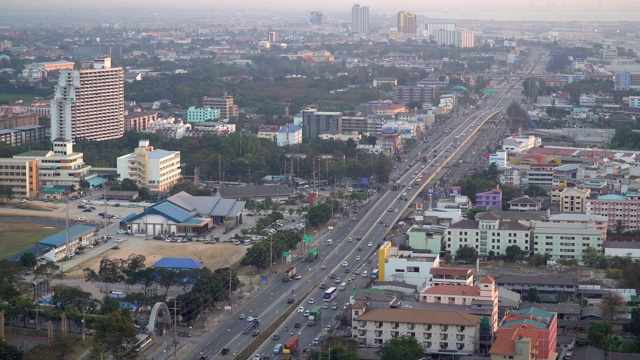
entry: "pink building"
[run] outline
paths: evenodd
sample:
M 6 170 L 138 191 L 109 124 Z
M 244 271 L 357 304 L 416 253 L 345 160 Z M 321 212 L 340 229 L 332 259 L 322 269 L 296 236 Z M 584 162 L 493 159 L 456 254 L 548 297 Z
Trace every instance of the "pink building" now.
M 610 194 L 598 196 L 597 199 L 586 199 L 585 206 L 585 212 L 589 214 L 607 216 L 608 220 L 607 227 L 609 231 L 617 231 L 618 221 L 622 227 L 622 231 L 633 231 L 640 230 L 640 214 L 637 210 L 640 206 L 640 196 L 636 193 L 628 193 L 625 195 Z
M 508 310 L 503 321 L 500 325 L 500 331 L 504 329 L 513 329 L 522 328 L 538 334 L 537 344 L 538 350 L 538 359 L 556 359 L 558 355 L 556 351 L 557 343 L 557 314 L 545 311 L 535 308 L 528 308 L 519 310 Z

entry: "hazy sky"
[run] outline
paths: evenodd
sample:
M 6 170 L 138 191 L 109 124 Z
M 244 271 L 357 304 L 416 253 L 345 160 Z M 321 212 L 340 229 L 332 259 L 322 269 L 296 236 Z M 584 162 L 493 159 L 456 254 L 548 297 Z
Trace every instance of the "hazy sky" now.
M 301 1 L 281 0 L 269 0 L 265 1 L 247 0 L 222 1 L 218 0 L 74 0 L 21 0 L 17 1 L 1 0 L 6 3 L 1 7 L 18 6 L 33 6 L 42 11 L 50 8 L 75 6 L 85 8 L 90 7 L 96 10 L 106 8 L 135 7 L 142 6 L 150 9 L 168 7 L 182 8 L 199 7 L 211 9 L 236 7 L 244 9 L 254 9 L 269 8 L 275 10 L 283 9 L 310 10 L 323 10 L 336 13 L 348 13 L 352 4 L 356 2 L 363 6 L 370 6 L 370 13 L 392 13 L 402 10 L 414 11 L 420 15 L 437 18 L 493 19 L 498 20 L 575 20 L 594 21 L 601 20 L 640 21 L 640 1 L 634 0 L 567 0 L 563 1 L 537 0 L 457 0 L 439 1 L 379 0 L 357 1 L 331 0 L 305 0 Z

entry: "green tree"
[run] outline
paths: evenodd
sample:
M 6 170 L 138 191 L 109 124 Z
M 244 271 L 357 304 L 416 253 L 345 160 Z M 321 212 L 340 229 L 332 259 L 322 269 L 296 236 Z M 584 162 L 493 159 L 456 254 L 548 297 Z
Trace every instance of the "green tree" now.
M 518 261 L 522 259 L 524 255 L 524 253 L 518 245 L 510 245 L 512 246 L 508 246 L 505 250 L 505 259 L 512 262 Z
M 393 338 L 383 343 L 377 353 L 381 360 L 417 360 L 425 356 L 425 348 L 418 342 L 416 338 L 406 335 L 404 335 L 399 337 Z
M 587 331 L 587 337 L 590 345 L 601 349 L 608 350 L 608 346 L 612 332 L 612 328 L 610 324 L 605 322 L 593 322 Z
M 48 262 L 43 265 L 39 266 L 34 272 L 34 277 L 37 279 L 43 279 L 50 283 L 54 278 L 58 278 L 62 276 L 62 274 L 60 271 L 60 266 L 59 266 L 52 262 Z
M 31 252 L 28 252 L 28 251 L 23 253 L 20 257 L 20 261 L 22 265 L 23 266 L 30 269 L 33 269 L 37 263 L 37 259 L 35 255 Z
M 161 268 L 162 269 L 156 269 L 156 275 L 158 278 L 158 284 L 165 288 L 165 295 L 169 294 L 168 293 L 168 289 L 172 286 L 178 284 L 178 273 L 175 271 L 169 269 L 165 269 Z
M 110 285 L 122 282 L 126 279 L 123 272 L 125 260 L 121 259 L 117 259 L 103 258 L 100 263 L 98 272 L 89 268 L 85 268 L 84 270 L 87 281 L 94 281 L 106 283 L 105 292 L 108 293 Z
M 59 309 L 63 310 L 70 305 L 81 311 L 85 305 L 91 303 L 91 294 L 80 289 L 81 288 L 62 285 L 57 285 L 52 287 L 53 295 L 51 301 L 51 303 L 58 307 Z
M 527 300 L 530 302 L 538 302 L 540 298 L 538 290 L 536 287 L 530 287 L 527 292 Z
M 136 353 L 135 348 L 137 341 L 136 337 L 137 333 L 133 321 L 126 312 L 112 312 L 108 314 L 97 318 L 94 327 L 96 331 L 95 338 L 98 343 L 111 355 L 116 359 L 130 359 L 135 358 Z
M 530 197 L 547 196 L 547 193 L 545 189 L 539 186 L 533 185 L 529 185 L 523 192 L 523 194 L 528 196 Z
M 629 332 L 635 335 L 636 336 L 640 336 L 640 308 L 636 307 L 634 307 L 631 312 L 631 319 L 626 323 L 623 326 L 624 331 Z
M 310 226 L 318 226 L 326 223 L 330 220 L 331 216 L 331 203 L 321 203 L 310 208 L 308 212 L 307 218 Z
M 465 245 L 457 250 L 456 253 L 456 258 L 455 256 L 456 261 L 463 261 L 468 264 L 468 263 L 472 263 L 476 261 L 477 257 L 477 253 L 475 249 L 471 247 Z
M 0 341 L 0 359 L 11 360 L 23 360 L 24 352 L 18 348 L 10 344 L 6 341 Z

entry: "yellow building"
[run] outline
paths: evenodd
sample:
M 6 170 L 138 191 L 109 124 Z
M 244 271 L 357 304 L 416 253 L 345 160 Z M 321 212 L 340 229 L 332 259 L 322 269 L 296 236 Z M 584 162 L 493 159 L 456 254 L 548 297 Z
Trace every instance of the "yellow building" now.
M 561 192 L 559 200 L 560 210 L 561 212 L 566 213 L 572 212 L 573 213 L 584 213 L 586 201 L 590 195 L 590 190 L 588 189 L 567 188 Z
M 11 188 L 15 197 L 22 198 L 28 197 L 31 198 L 36 198 L 38 194 L 38 178 L 39 160 L 35 159 L 20 159 L 4 158 L 0 160 L 0 186 L 7 186 Z

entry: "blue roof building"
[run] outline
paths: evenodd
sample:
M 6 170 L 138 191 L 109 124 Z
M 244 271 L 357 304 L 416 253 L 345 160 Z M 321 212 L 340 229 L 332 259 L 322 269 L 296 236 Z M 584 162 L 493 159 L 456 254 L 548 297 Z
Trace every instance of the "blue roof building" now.
M 189 270 L 194 270 L 202 268 L 203 264 L 191 258 L 165 258 L 167 257 L 161 259 L 151 266 L 154 268 L 161 268 L 168 269 L 176 271 Z
M 37 242 L 36 247 L 38 254 L 45 254 L 44 256 L 48 259 L 55 262 L 63 259 L 68 256 L 72 256 L 78 247 L 92 244 L 94 233 L 96 229 L 94 226 L 82 225 L 71 225 L 68 230 L 68 238 L 66 229 Z

